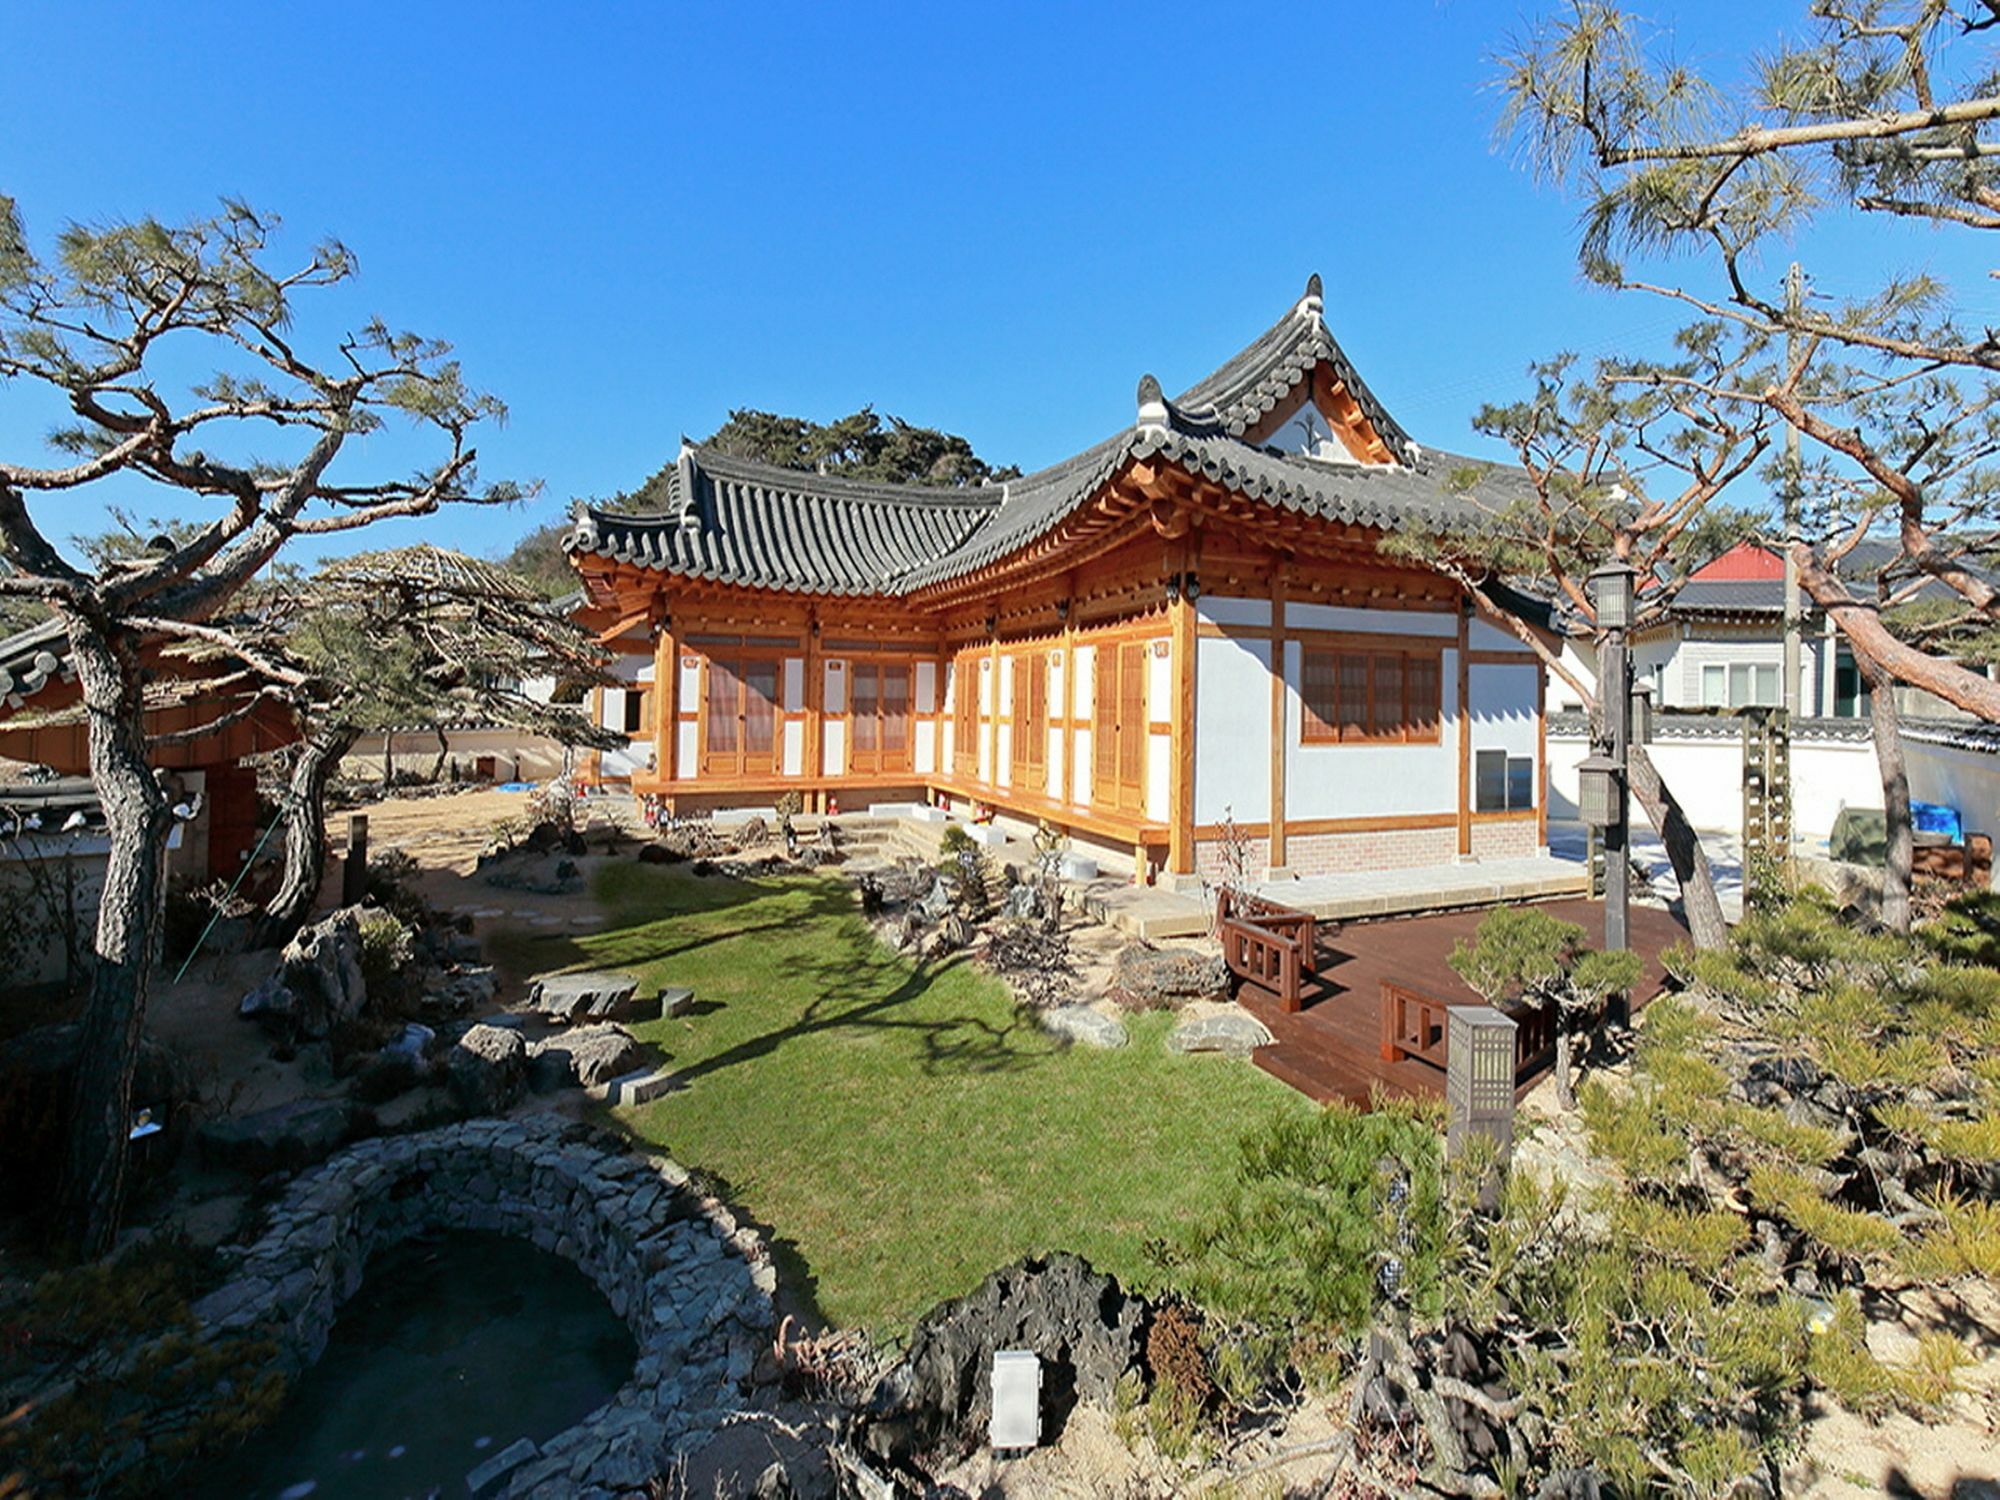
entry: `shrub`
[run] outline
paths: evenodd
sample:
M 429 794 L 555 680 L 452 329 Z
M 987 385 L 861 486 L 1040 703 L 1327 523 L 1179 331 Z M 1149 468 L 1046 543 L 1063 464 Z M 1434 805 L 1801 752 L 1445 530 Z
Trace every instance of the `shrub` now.
M 358 919 L 361 948 L 359 963 L 371 1004 L 397 997 L 403 988 L 407 969 L 415 956 L 412 930 L 390 911 L 371 908 L 363 911 Z

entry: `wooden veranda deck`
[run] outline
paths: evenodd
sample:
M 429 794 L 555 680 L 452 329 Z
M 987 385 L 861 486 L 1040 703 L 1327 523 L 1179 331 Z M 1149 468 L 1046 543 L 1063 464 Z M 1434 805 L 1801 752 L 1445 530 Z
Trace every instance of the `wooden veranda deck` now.
M 1253 1060 L 1272 1075 L 1320 1102 L 1338 1099 L 1366 1105 L 1376 1089 L 1393 1096 L 1443 1095 L 1445 1074 L 1442 1068 L 1411 1058 L 1390 1062 L 1382 1059 L 1382 988 L 1386 982 L 1451 1006 L 1482 1003 L 1449 966 L 1448 957 L 1459 938 L 1470 938 L 1487 911 L 1464 911 L 1350 924 L 1318 940 L 1317 981 L 1306 981 L 1299 1012 L 1285 1012 L 1270 992 L 1246 981 L 1236 999 L 1270 1030 L 1275 1042 L 1253 1053 Z M 1630 913 L 1630 941 L 1646 962 L 1645 972 L 1632 997 L 1635 1010 L 1658 994 L 1665 977 L 1658 955 L 1687 936 L 1684 926 L 1662 909 L 1635 906 Z M 1602 943 L 1603 909 L 1597 901 L 1573 900 L 1546 904 L 1549 914 L 1585 926 L 1592 944 Z

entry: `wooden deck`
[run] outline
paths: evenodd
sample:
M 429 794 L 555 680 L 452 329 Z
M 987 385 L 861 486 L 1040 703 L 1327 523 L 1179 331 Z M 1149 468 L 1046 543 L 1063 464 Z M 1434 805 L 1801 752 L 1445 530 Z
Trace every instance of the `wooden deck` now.
M 1453 1005 L 1482 1003 L 1449 966 L 1448 958 L 1458 939 L 1471 937 L 1486 912 L 1473 910 L 1348 925 L 1319 941 L 1318 986 L 1307 983 L 1300 1012 L 1286 1014 L 1271 995 L 1245 983 L 1237 1000 L 1270 1030 L 1275 1042 L 1254 1052 L 1252 1059 L 1269 1073 L 1316 1100 L 1367 1104 L 1376 1089 L 1392 1096 L 1443 1095 L 1444 1071 L 1412 1058 L 1388 1063 L 1381 1059 L 1380 1002 L 1382 982 L 1389 981 Z M 1687 934 L 1669 913 L 1653 907 L 1633 907 L 1630 916 L 1632 946 L 1646 959 L 1646 971 L 1632 998 L 1636 1009 L 1656 996 L 1665 978 L 1658 955 Z M 1549 903 L 1543 908 L 1553 916 L 1585 926 L 1592 943 L 1602 943 L 1603 909 L 1599 902 L 1574 900 Z

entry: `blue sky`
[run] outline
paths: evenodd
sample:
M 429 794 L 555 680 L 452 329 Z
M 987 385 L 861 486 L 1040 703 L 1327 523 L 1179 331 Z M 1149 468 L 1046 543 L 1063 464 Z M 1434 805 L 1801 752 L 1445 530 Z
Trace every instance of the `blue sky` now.
M 479 442 L 486 473 L 543 480 L 543 498 L 514 512 L 452 514 L 421 524 L 430 538 L 489 554 L 581 497 L 632 486 L 739 405 L 829 419 L 863 404 L 965 434 L 986 458 L 1035 468 L 1130 422 L 1134 382 L 1149 369 L 1172 391 L 1191 383 L 1278 317 L 1314 269 L 1327 279 L 1327 321 L 1378 394 L 1422 443 L 1485 452 L 1467 424 L 1478 403 L 1518 393 L 1527 361 L 1565 347 L 1594 352 L 1661 336 L 1675 320 L 1661 304 L 1586 288 L 1573 271 L 1574 206 L 1535 184 L 1493 140 L 1492 54 L 1531 10 L 1466 0 L 1272 7 L 1128 6 L 530 5 L 466 4 L 12 6 L 0 30 L 14 61 L 0 97 L 0 190 L 16 197 L 38 245 L 65 221 L 201 214 L 224 192 L 284 216 L 295 247 L 332 232 L 357 252 L 363 276 L 305 323 L 309 334 L 372 314 L 454 341 L 473 380 L 508 400 L 512 421 Z M 1802 4 L 1650 6 L 1698 63 L 1767 43 Z M 0 451 L 23 456 L 52 419 L 26 392 L 0 386 Z M 418 450 L 386 434 L 352 457 L 358 468 L 414 464 Z M 1905 265 L 1952 253 L 1947 240 L 1916 231 L 1893 240 Z M 99 523 L 86 501 L 49 528 L 63 536 Z M 1826 242 L 1831 277 L 1858 265 L 1837 236 Z M 370 545 L 413 539 L 401 526 L 369 535 Z

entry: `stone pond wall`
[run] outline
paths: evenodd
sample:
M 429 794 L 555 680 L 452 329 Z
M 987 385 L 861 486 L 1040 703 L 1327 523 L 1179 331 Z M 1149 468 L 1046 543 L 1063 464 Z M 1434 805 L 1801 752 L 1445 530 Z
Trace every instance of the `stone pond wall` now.
M 686 1171 L 666 1159 L 633 1157 L 592 1127 L 545 1116 L 514 1120 L 479 1120 L 426 1133 L 371 1140 L 349 1148 L 294 1183 L 275 1208 L 263 1236 L 242 1253 L 237 1276 L 193 1308 L 207 1334 L 272 1337 L 293 1375 L 319 1358 L 342 1304 L 360 1286 L 370 1253 L 426 1229 L 490 1230 L 525 1239 L 572 1262 L 592 1280 L 633 1333 L 638 1353 L 632 1377 L 609 1403 L 538 1448 L 523 1439 L 475 1471 L 475 1493 L 513 1497 L 597 1497 L 633 1489 L 666 1468 L 675 1449 L 704 1440 L 735 1409 L 772 1332 L 775 1273 L 761 1240 L 718 1202 L 691 1189 Z

